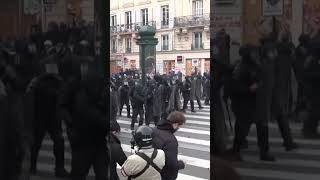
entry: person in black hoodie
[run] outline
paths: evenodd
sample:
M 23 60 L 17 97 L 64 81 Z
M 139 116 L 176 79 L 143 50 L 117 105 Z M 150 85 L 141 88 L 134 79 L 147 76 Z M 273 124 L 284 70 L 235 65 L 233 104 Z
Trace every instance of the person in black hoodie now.
M 178 175 L 178 171 L 185 168 L 185 164 L 182 160 L 178 160 L 177 155 L 178 157 L 178 142 L 174 134 L 179 128 L 181 126 L 185 124 L 186 123 L 186 119 L 183 113 L 182 113 L 178 111 L 173 111 L 175 112 L 170 113 L 167 118 L 166 120 L 161 120 L 153 131 L 154 132 L 153 137 L 153 147 L 156 149 L 160 149 L 164 151 L 165 153 L 165 165 L 161 172 L 161 174 L 162 180 L 174 180 L 176 179 Z
M 121 167 L 127 159 L 127 157 L 124 152 L 121 146 L 121 143 L 117 136 L 115 135 L 118 130 L 118 127 L 114 126 L 115 125 L 110 124 L 110 128 L 111 132 L 109 135 L 109 140 L 108 142 L 110 146 L 109 145 L 110 152 L 109 157 L 110 155 L 110 179 L 113 180 L 119 180 L 119 177 L 117 173 L 117 165 L 118 163 Z

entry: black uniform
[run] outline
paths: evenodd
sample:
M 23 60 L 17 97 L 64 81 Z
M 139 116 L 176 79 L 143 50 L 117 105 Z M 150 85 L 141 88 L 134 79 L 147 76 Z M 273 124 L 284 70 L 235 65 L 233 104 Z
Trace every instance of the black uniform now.
M 194 111 L 194 101 L 191 100 L 191 83 L 189 78 L 187 78 L 183 84 L 182 90 L 183 98 L 184 98 L 183 109 L 181 110 L 185 111 L 187 108 L 188 103 L 190 100 L 191 107 L 191 111 Z
M 62 135 L 62 120 L 58 117 L 59 107 L 59 98 L 62 86 L 63 79 L 56 74 L 44 72 L 42 75 L 37 78 L 36 83 L 34 87 L 34 106 L 35 111 L 34 136 L 35 140 L 31 150 L 31 169 L 32 173 L 36 173 L 36 166 L 38 154 L 41 147 L 42 140 L 48 131 L 54 143 L 54 153 L 56 161 L 56 167 L 55 171 L 57 176 L 67 176 L 66 172 L 64 169 L 64 139 Z M 51 63 L 57 66 L 52 69 L 58 69 L 58 63 L 56 57 L 52 56 L 45 60 L 44 60 L 42 65 L 45 66 L 50 63 Z M 47 69 L 44 66 L 43 69 Z
M 154 93 L 155 88 L 152 81 L 148 81 L 150 82 L 147 82 L 147 85 L 144 90 L 145 106 L 145 122 L 148 127 L 150 123 L 153 119 L 153 105 L 154 101 L 153 100 Z
M 107 95 L 106 96 L 105 82 L 101 77 L 94 76 L 81 82 L 81 85 L 75 92 L 72 117 L 72 161 L 71 180 L 85 180 L 88 174 L 90 167 L 93 166 L 95 174 L 97 180 L 107 180 L 108 170 L 107 166 L 108 160 L 106 139 L 107 133 L 107 117 L 106 110 L 109 104 L 106 99 Z
M 128 118 L 132 117 L 130 115 L 130 111 L 129 96 L 129 89 L 130 89 L 128 85 L 121 85 L 119 91 L 121 92 L 119 93 L 120 99 L 120 105 L 119 103 L 120 107 L 119 111 L 120 117 L 121 115 L 124 104 L 126 105 L 127 109 L 127 116 Z
M 303 133 L 305 137 L 310 138 L 318 138 L 320 137 L 317 131 L 318 122 L 320 117 L 320 93 L 319 95 L 320 89 L 320 83 L 319 85 L 320 79 L 320 53 L 319 55 L 320 43 L 318 42 L 314 42 L 313 44 L 312 57 L 311 57 L 306 60 L 305 67 L 303 74 L 303 79 L 305 83 L 307 88 L 306 91 L 307 98 L 310 105 L 310 109 L 309 111 L 310 115 L 308 119 L 304 122 L 303 129 Z
M 138 114 L 140 118 L 139 121 L 139 126 L 143 124 L 144 118 L 144 109 L 143 111 L 144 99 L 143 88 L 142 84 L 138 83 L 137 83 L 134 88 L 131 92 L 132 100 L 133 113 L 131 125 L 131 130 L 135 129 L 134 128 L 134 123 L 136 122 L 137 118 Z
M 268 154 L 269 149 L 268 138 L 268 131 L 267 127 L 265 127 L 263 122 L 256 119 L 258 115 L 256 107 L 257 105 L 256 93 L 258 88 L 261 88 L 261 70 L 260 68 L 249 55 L 250 47 L 243 47 L 244 51 L 246 51 L 242 56 L 242 60 L 240 64 L 238 64 L 234 71 L 232 83 L 231 83 L 233 91 L 231 96 L 232 100 L 232 108 L 234 113 L 236 117 L 235 134 L 233 149 L 234 153 L 239 153 L 241 145 L 244 141 L 249 132 L 250 127 L 253 122 L 256 122 L 257 133 L 258 139 L 258 143 L 260 150 L 260 158 L 263 160 L 267 160 L 271 161 L 275 159 Z M 257 85 L 256 89 L 250 89 L 255 84 Z

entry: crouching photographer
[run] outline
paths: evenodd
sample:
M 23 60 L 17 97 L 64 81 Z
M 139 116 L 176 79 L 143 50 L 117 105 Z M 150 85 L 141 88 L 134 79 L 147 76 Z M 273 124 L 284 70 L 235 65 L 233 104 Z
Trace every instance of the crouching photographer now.
M 124 177 L 128 177 L 128 180 L 161 180 L 161 171 L 165 164 L 165 156 L 164 151 L 158 149 L 154 149 L 152 145 L 153 129 L 147 126 L 140 126 L 133 134 L 133 138 L 131 141 L 132 149 L 136 149 L 136 153 L 128 157 L 128 158 L 121 168 L 121 172 Z

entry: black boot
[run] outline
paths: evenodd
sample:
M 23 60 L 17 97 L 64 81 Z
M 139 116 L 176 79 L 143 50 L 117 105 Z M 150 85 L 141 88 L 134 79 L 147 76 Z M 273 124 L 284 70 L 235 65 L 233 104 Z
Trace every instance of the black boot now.
M 260 155 L 260 160 L 265 161 L 269 161 L 274 162 L 275 161 L 275 157 L 273 156 L 268 152 L 261 152 Z
M 293 142 L 294 143 L 284 145 L 286 150 L 286 151 L 290 151 L 298 148 L 299 147 L 298 144 Z
M 260 160 L 265 161 L 275 161 L 275 157 L 273 156 L 269 153 L 269 148 L 268 131 L 268 126 L 263 126 L 259 124 L 257 124 L 258 138 L 258 143 L 260 150 Z

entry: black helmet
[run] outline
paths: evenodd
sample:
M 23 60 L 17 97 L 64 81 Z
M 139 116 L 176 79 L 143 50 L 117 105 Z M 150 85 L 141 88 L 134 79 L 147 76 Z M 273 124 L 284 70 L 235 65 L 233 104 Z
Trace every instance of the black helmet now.
M 136 143 L 139 148 L 149 147 L 152 146 L 152 138 L 153 132 L 152 128 L 151 128 L 147 126 L 141 126 L 135 131 L 134 135 L 134 139 Z

